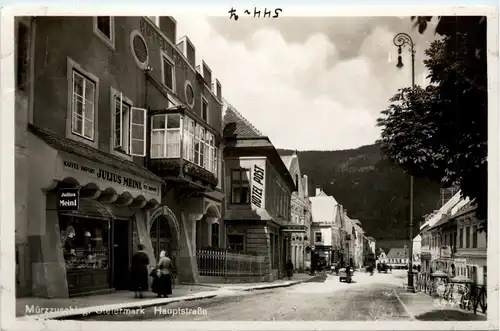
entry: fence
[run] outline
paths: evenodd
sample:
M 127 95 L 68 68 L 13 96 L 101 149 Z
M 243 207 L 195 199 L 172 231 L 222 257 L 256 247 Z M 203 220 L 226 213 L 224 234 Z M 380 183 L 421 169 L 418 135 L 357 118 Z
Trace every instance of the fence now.
M 247 277 L 254 276 L 263 276 L 269 272 L 265 256 L 253 255 L 242 253 L 231 252 L 226 250 L 221 250 L 201 249 L 197 251 L 197 259 L 198 271 L 200 276 L 217 276 L 222 277 L 243 276 Z
M 479 307 L 484 314 L 487 310 L 487 295 L 486 286 L 472 283 L 458 283 L 446 278 L 438 277 L 433 277 L 428 273 L 414 273 L 414 285 L 416 291 L 422 292 L 437 298 L 442 305 L 453 307 L 459 307 L 464 310 L 476 313 Z

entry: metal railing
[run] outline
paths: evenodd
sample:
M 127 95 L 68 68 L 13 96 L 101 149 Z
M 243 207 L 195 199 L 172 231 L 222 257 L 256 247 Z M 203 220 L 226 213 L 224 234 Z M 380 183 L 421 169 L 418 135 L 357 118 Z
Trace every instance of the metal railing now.
M 237 276 L 243 277 L 264 276 L 270 272 L 266 257 L 262 255 L 255 255 L 237 252 L 232 252 L 227 250 L 199 249 L 197 252 L 197 261 L 199 276 L 239 277 Z
M 421 292 L 425 293 L 438 299 L 444 305 L 452 307 L 458 306 L 462 309 L 468 311 L 473 311 L 475 315 L 480 307 L 484 314 L 487 310 L 487 291 L 485 285 L 470 283 L 461 283 L 453 282 L 453 279 L 432 277 L 432 275 L 428 273 L 416 273 L 414 277 L 415 290 Z

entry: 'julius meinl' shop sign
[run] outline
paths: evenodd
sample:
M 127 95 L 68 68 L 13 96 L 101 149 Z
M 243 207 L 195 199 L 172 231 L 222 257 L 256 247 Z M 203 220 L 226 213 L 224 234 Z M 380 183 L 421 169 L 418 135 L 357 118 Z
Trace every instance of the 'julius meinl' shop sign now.
M 252 204 L 258 208 L 262 208 L 263 196 L 265 185 L 264 181 L 265 177 L 265 170 L 257 165 L 254 165 L 252 175 L 251 201 Z
M 58 205 L 58 209 L 66 211 L 71 210 L 78 210 L 79 204 L 79 189 L 75 188 L 61 188 L 59 190 Z
M 159 188 L 142 182 L 123 175 L 99 168 L 95 168 L 90 166 L 83 165 L 72 161 L 64 160 L 63 163 L 64 167 L 83 172 L 97 179 L 107 181 L 130 188 L 134 189 L 143 190 L 155 194 L 159 194 Z

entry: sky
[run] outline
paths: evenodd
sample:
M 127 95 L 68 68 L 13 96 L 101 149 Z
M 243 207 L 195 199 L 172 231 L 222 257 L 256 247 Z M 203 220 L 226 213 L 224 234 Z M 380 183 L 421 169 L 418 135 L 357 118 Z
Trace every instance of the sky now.
M 409 17 L 281 17 L 277 19 L 263 19 L 241 18 L 237 21 L 224 17 L 176 16 L 178 38 L 187 35 L 195 46 L 197 61 L 204 60 L 212 70 L 212 76 L 221 81 L 223 97 L 260 131 L 271 139 L 276 148 L 304 150 L 338 150 L 355 148 L 374 143 L 380 136 L 381 129 L 376 126 L 376 119 L 380 116 L 380 112 L 388 107 L 390 98 L 401 88 L 411 85 L 411 60 L 409 48 L 403 49 L 403 69 L 397 69 L 397 49 L 393 42 L 394 36 L 401 31 L 411 35 L 416 45 L 416 85 L 427 85 L 427 73 L 423 64 L 425 50 L 431 41 L 437 39 L 431 26 L 422 36 L 415 30 Z

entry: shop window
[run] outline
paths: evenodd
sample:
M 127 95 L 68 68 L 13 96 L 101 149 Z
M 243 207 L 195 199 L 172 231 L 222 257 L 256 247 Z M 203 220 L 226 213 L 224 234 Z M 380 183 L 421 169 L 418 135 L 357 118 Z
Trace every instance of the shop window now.
M 92 141 L 94 140 L 95 115 L 96 93 L 96 83 L 81 73 L 76 70 L 73 70 L 72 113 L 72 133 Z
M 59 223 L 61 231 L 61 243 L 67 271 L 91 269 L 109 269 L 109 222 L 104 220 L 96 219 L 82 219 L 74 217 L 60 215 L 59 219 Z
M 233 169 L 231 172 L 231 204 L 250 204 L 250 185 L 249 181 L 250 175 L 250 169 Z
M 169 56 L 164 53 L 162 55 L 162 74 L 163 84 L 169 89 L 173 92 L 175 92 L 175 66 L 174 62 Z
M 94 18 L 94 34 L 102 41 L 108 46 L 113 49 L 115 48 L 115 40 L 114 17 L 106 16 L 99 16 Z
M 228 248 L 231 250 L 243 252 L 245 249 L 244 244 L 244 234 L 230 234 L 232 235 L 228 235 Z

